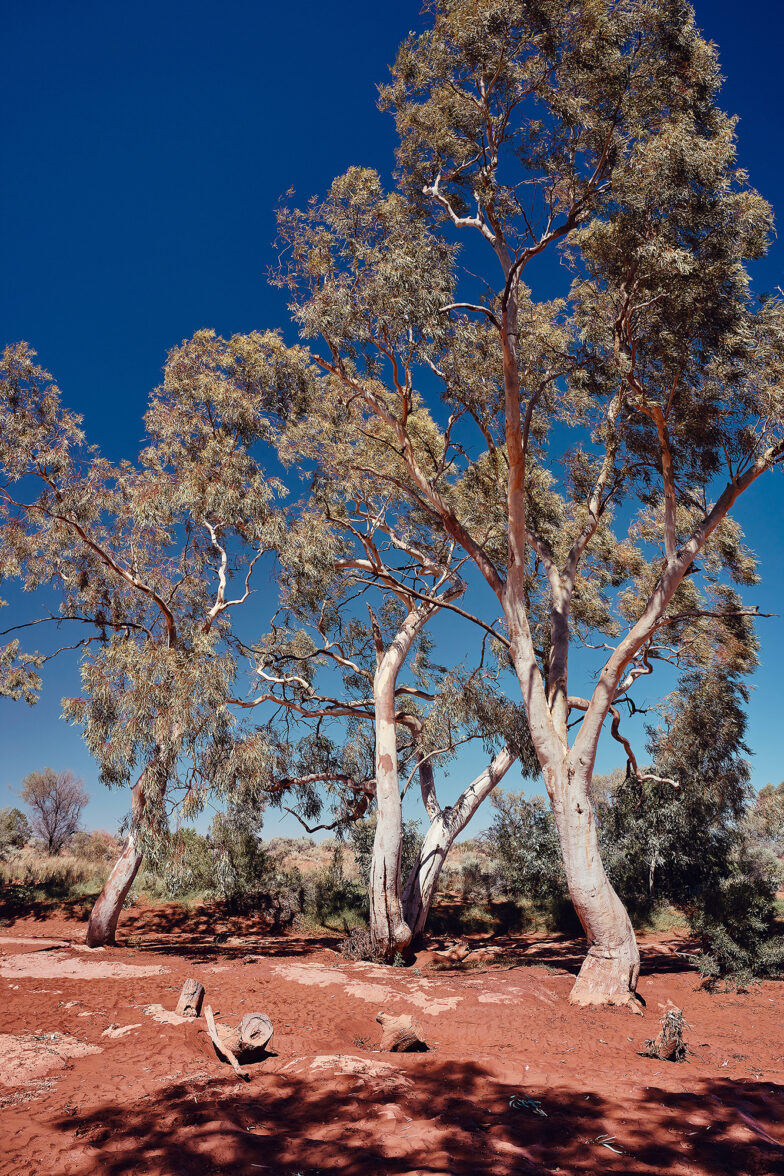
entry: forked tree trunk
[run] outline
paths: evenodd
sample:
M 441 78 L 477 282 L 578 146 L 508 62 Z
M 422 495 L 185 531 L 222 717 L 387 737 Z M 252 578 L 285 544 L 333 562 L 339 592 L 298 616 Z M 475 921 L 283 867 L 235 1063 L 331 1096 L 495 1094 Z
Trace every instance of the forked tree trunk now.
M 626 1005 L 636 1010 L 639 1002 L 636 993 L 640 964 L 639 950 L 627 911 L 610 883 L 600 857 L 597 826 L 588 792 L 590 775 L 578 773 L 568 761 L 557 771 L 545 771 L 560 841 L 569 894 L 587 937 L 589 949 L 570 995 L 571 1002 L 579 1005 L 606 1004 Z
M 145 806 L 144 785 L 144 772 L 132 789 L 132 813 L 131 826 L 124 850 L 112 870 L 92 910 L 88 924 L 85 940 L 88 947 L 98 947 L 115 944 L 116 927 L 126 897 L 133 883 L 143 859 L 143 854 L 137 845 L 137 824 Z
M 519 601 L 506 616 L 514 638 L 511 651 L 528 719 L 530 733 L 542 769 L 557 828 L 569 894 L 588 941 L 588 952 L 569 997 L 572 1003 L 583 1005 L 625 1005 L 639 1012 L 636 990 L 640 964 L 639 950 L 628 913 L 607 877 L 600 855 L 598 832 L 589 792 L 600 728 L 579 748 L 568 749 L 568 701 L 566 693 L 566 660 L 550 667 L 549 698 L 545 695 L 544 684 L 533 656 L 527 617 Z
M 436 891 L 444 861 L 456 838 L 465 828 L 483 801 L 497 785 L 515 761 L 515 756 L 505 747 L 485 770 L 466 788 L 454 806 L 442 810 L 435 805 L 435 795 L 429 763 L 421 765 L 422 789 L 426 808 L 431 818 L 431 823 L 407 880 L 403 896 L 403 907 L 405 919 L 411 931 L 413 942 L 417 942 L 423 933 Z

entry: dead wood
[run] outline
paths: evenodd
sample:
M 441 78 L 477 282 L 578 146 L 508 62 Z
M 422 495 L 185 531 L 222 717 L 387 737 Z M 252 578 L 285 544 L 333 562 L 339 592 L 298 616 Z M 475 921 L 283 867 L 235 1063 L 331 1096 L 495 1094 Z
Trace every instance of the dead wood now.
M 209 1034 L 217 1051 L 228 1061 L 237 1075 L 245 1081 L 250 1081 L 250 1074 L 241 1068 L 233 1051 L 222 1039 L 217 1030 L 211 1006 L 207 1005 L 204 1010 Z
M 200 1014 L 205 991 L 204 986 L 199 982 L 189 977 L 184 983 L 175 1012 L 180 1016 L 197 1018 Z
M 385 1051 L 398 1052 L 422 1052 L 427 1051 L 428 1047 L 423 1038 L 422 1030 L 418 1022 L 411 1015 L 403 1015 L 396 1017 L 381 1011 L 376 1019 L 382 1026 L 382 1031 L 381 1049 Z
M 239 1052 L 241 1056 L 245 1052 L 256 1052 L 267 1049 L 271 1046 L 274 1029 L 270 1018 L 260 1013 L 248 1013 L 243 1016 L 238 1028 L 241 1047 Z
M 647 1040 L 644 1049 L 640 1052 L 640 1056 L 675 1062 L 684 1062 L 689 1051 L 683 1039 L 683 1031 L 686 1025 L 682 1010 L 677 1008 L 670 1008 L 663 1016 L 660 1030 L 656 1038 Z

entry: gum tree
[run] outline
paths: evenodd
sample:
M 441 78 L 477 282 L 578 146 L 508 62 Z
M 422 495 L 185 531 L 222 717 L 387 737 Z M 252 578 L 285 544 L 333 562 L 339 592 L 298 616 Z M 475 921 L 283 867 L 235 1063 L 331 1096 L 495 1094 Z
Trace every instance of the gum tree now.
M 279 281 L 288 286 L 302 336 L 315 340 L 307 365 L 300 350 L 293 362 L 322 392 L 311 400 L 383 440 L 386 454 L 372 470 L 379 483 L 408 496 L 463 550 L 490 589 L 556 820 L 569 890 L 590 946 L 571 996 L 576 1003 L 634 1003 L 640 959 L 630 921 L 603 868 L 589 791 L 599 738 L 608 719 L 616 735 L 636 681 L 674 651 L 685 666 L 706 623 L 729 626 L 748 612 L 732 585 L 754 583 L 754 563 L 729 512 L 739 497 L 782 460 L 782 309 L 777 299 L 755 302 L 745 266 L 766 251 L 771 212 L 736 164 L 734 123 L 718 108 L 719 74 L 715 51 L 695 29 L 692 8 L 678 0 L 445 0 L 431 5 L 431 28 L 404 43 L 381 102 L 395 113 L 400 137 L 398 191 L 385 196 L 375 175 L 355 168 L 303 212 L 284 210 L 279 221 L 286 251 Z M 597 652 L 596 677 L 583 696 L 570 688 L 569 652 L 581 645 Z M 465 271 L 456 269 L 457 240 L 467 241 Z
M 464 589 L 454 557 L 455 545 L 404 499 L 375 495 L 360 474 L 362 437 L 354 439 L 352 467 L 344 462 L 346 430 L 342 422 L 329 448 L 326 421 L 321 419 L 320 463 L 307 510 L 307 533 L 311 551 L 321 542 L 323 555 L 304 572 L 294 559 L 283 570 L 283 605 L 272 631 L 252 649 L 259 692 L 240 705 L 266 709 L 296 751 L 297 769 L 279 782 L 281 801 L 308 829 L 344 827 L 363 816 L 374 801 L 377 815 L 369 878 L 370 932 L 376 953 L 389 960 L 407 951 L 424 926 L 445 857 L 454 840 L 515 761 L 522 738 L 520 713 L 493 692 L 493 674 L 481 663 L 470 672 L 456 663 L 452 648 L 448 670 L 433 664 L 433 642 L 425 630 L 434 617 L 455 609 Z M 452 806 L 441 808 L 437 796 L 433 765 L 454 754 L 457 746 L 475 738 L 508 742 Z M 430 825 L 404 891 L 401 877 L 402 799 L 416 777 Z M 314 788 L 327 788 L 337 812 L 330 824 L 308 825 L 307 820 L 321 815 L 322 799 Z M 293 434 L 302 431 L 312 439 L 314 422 L 310 414 L 288 436 L 282 447 L 289 453 L 301 443 Z M 370 620 L 362 620 L 365 602 Z
M 274 337 L 251 336 L 226 346 L 204 332 L 188 348 L 174 349 L 147 418 L 148 443 L 137 464 L 110 464 L 85 445 L 78 418 L 63 408 L 58 388 L 24 344 L 5 349 L 0 368 L 0 518 L 3 577 L 19 580 L 39 604 L 36 616 L 13 627 L 18 631 L 66 630 L 76 638 L 47 654 L 24 654 L 12 638 L 4 692 L 19 697 L 21 675 L 28 698 L 32 697 L 42 665 L 67 648 L 81 651 L 82 694 L 63 700 L 64 716 L 78 725 L 107 785 L 133 785 L 131 824 L 126 844 L 92 911 L 86 935 L 90 947 L 113 942 L 119 913 L 142 860 L 145 838 L 166 827 L 167 811 L 178 800 L 186 816 L 198 808 L 206 790 L 230 793 L 239 781 L 264 782 L 279 767 L 271 741 L 236 722 L 229 706 L 237 670 L 229 617 L 250 599 L 253 572 L 263 555 L 276 547 L 284 529 L 279 501 L 282 490 L 249 454 L 249 445 L 259 441 L 257 398 L 266 397 L 277 344 Z M 218 382 L 213 374 L 219 361 L 235 378 Z

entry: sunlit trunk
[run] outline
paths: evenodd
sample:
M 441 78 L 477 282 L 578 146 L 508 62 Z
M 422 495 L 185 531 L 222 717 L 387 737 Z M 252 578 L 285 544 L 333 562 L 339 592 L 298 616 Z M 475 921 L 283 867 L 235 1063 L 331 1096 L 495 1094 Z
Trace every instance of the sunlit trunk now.
M 516 757 L 505 747 L 492 762 L 464 791 L 454 806 L 432 813 L 430 826 L 408 877 L 403 896 L 403 911 L 414 942 L 422 936 L 436 892 L 443 864 L 456 838 L 465 828 L 483 801 L 497 785 L 512 765 Z M 423 782 L 423 794 L 435 795 L 431 785 Z M 426 799 L 426 807 L 431 811 Z
M 587 937 L 589 949 L 570 995 L 573 1004 L 623 1004 L 636 1009 L 638 1003 L 635 994 L 640 964 L 639 950 L 627 911 L 609 881 L 600 857 L 597 826 L 589 795 L 590 776 L 567 762 L 545 772 L 560 840 L 564 867 L 570 896 Z
M 145 807 L 144 784 L 144 772 L 132 790 L 132 822 L 124 850 L 114 866 L 93 907 L 88 924 L 85 940 L 88 947 L 97 947 L 115 944 L 115 937 L 118 920 L 125 900 L 143 860 L 143 854 L 137 845 L 137 823 Z
M 565 662 L 561 669 L 562 680 L 551 712 L 538 669 L 530 654 L 532 648 L 527 618 L 520 601 L 507 602 L 507 619 L 514 639 L 510 650 L 523 697 L 531 735 L 542 769 L 559 836 L 563 863 L 570 897 L 586 934 L 589 949 L 569 998 L 576 1004 L 624 1004 L 637 1010 L 638 1002 L 635 993 L 639 972 L 639 953 L 631 922 L 624 906 L 609 881 L 600 856 L 597 825 L 589 796 L 589 790 L 598 736 L 579 755 L 568 747 L 568 707 L 565 689 Z
M 372 943 L 381 957 L 391 964 L 396 954 L 405 952 L 411 941 L 411 933 L 403 914 L 401 895 L 402 808 L 398 775 L 397 732 L 395 717 L 395 674 L 382 667 L 376 675 L 375 691 L 376 783 L 377 821 L 371 862 L 370 883 L 370 931 Z

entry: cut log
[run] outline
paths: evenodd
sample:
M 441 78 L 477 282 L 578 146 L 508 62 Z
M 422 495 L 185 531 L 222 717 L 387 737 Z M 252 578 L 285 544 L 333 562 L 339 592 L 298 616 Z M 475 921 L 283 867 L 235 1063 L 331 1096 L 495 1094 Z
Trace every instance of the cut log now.
M 240 1067 L 236 1057 L 231 1049 L 221 1038 L 217 1030 L 211 1006 L 207 1005 L 205 1008 L 205 1017 L 209 1034 L 217 1051 L 227 1060 L 238 1077 L 246 1081 L 250 1081 L 250 1075 Z
M 421 1027 L 417 1021 L 410 1015 L 403 1015 L 396 1017 L 381 1011 L 376 1019 L 382 1026 L 381 1050 L 395 1052 L 422 1052 L 427 1051 L 428 1047 L 423 1038 Z
M 684 1061 L 689 1051 L 687 1046 L 683 1039 L 683 1030 L 685 1026 L 682 1010 L 674 1007 L 664 1013 L 661 1024 L 661 1029 L 656 1038 L 647 1040 L 644 1047 L 639 1056 L 656 1058 L 662 1060 L 677 1062 Z
M 240 1054 L 247 1051 L 254 1052 L 266 1049 L 271 1046 L 274 1029 L 270 1018 L 260 1013 L 249 1013 L 244 1015 L 238 1028 L 241 1046 Z
M 176 1009 L 177 1016 L 194 1017 L 200 1016 L 205 991 L 204 986 L 199 982 L 189 977 L 184 983 Z

